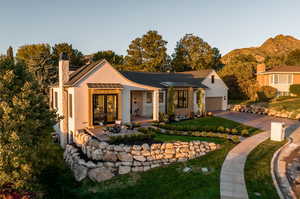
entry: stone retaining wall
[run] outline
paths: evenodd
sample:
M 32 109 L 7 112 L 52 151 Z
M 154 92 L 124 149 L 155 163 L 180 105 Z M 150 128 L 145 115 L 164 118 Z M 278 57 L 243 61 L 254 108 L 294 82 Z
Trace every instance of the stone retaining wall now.
M 101 142 L 84 132 L 80 131 L 74 134 L 74 145 L 67 145 L 64 154 L 64 158 L 66 162 L 72 170 L 77 181 L 81 181 L 88 176 L 92 180 L 98 182 L 109 179 L 115 175 L 124 174 L 131 172 L 135 172 L 146 171 L 150 169 L 175 162 L 181 162 L 201 156 L 220 147 L 218 144 L 199 141 L 184 142 L 160 143 L 149 145 L 148 144 L 128 146 L 122 144 L 118 145 L 111 145 L 105 142 Z
M 279 111 L 272 109 L 267 108 L 255 105 L 231 105 L 230 110 L 233 111 L 244 112 L 256 114 L 267 115 L 278 117 L 293 119 L 300 119 L 300 113 L 291 112 L 285 111 Z

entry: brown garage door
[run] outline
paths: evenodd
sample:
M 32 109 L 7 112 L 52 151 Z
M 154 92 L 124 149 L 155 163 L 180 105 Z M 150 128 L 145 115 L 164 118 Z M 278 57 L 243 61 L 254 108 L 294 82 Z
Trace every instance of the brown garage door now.
M 223 97 L 206 97 L 206 109 L 207 111 L 211 111 L 222 110 L 222 107 Z

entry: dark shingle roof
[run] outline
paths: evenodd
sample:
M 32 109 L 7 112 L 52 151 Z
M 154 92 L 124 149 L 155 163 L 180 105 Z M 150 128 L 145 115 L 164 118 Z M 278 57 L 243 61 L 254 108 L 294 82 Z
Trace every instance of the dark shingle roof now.
M 121 89 L 124 87 L 121 84 L 117 83 L 87 83 L 88 88 L 94 88 L 109 89 Z
M 275 67 L 265 72 L 300 72 L 300 66 L 282 66 L 278 67 Z
M 120 73 L 130 80 L 140 84 L 161 88 L 163 88 L 171 86 L 182 86 L 186 87 L 188 85 L 192 87 L 197 87 L 206 88 L 206 86 L 201 83 L 203 80 L 212 70 L 205 70 L 205 72 L 203 71 L 193 71 L 181 73 L 168 73 L 140 72 L 124 71 L 120 71 Z M 165 85 L 167 81 L 171 85 Z

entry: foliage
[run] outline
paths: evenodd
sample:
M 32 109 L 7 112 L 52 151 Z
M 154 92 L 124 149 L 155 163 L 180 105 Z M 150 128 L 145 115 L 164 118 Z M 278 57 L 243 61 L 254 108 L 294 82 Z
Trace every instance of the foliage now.
M 166 45 L 167 43 L 157 31 L 150 30 L 140 38 L 137 38 L 132 41 L 127 51 L 127 55 L 125 58 L 125 64 L 130 70 L 143 71 L 153 72 L 162 71 L 166 71 L 166 65 L 168 57 L 166 51 Z
M 205 90 L 203 89 L 199 89 L 197 92 L 197 99 L 198 111 L 200 115 L 203 115 L 205 111 L 205 105 L 203 101 L 205 93 Z
M 257 99 L 257 92 L 258 88 L 256 80 L 256 68 L 257 64 L 256 60 L 253 56 L 249 55 L 240 55 L 231 59 L 231 61 L 223 67 L 223 68 L 219 73 L 219 74 L 229 88 L 229 92 L 228 96 L 232 99 L 249 99 L 253 100 L 253 101 Z
M 276 97 L 277 95 L 277 89 L 271 86 L 263 86 L 259 89 L 258 94 L 258 96 L 260 101 L 267 101 Z
M 25 45 L 20 47 L 17 52 L 16 57 L 17 61 L 19 62 L 23 62 L 26 66 L 28 71 L 33 74 L 34 78 L 38 83 L 45 94 L 48 93 L 48 88 L 51 84 L 56 82 L 58 78 L 57 77 L 57 67 L 54 66 L 52 61 L 51 48 L 48 44 L 34 44 L 32 45 Z
M 55 114 L 49 111 L 46 98 L 41 93 L 37 83 L 26 69 L 23 62 L 15 64 L 9 59 L 0 60 L 0 149 L 0 187 L 11 184 L 13 188 L 18 189 L 23 188 L 28 189 L 36 188 L 37 176 L 47 161 L 47 146 L 51 141 L 50 132 L 53 131 L 52 127 L 55 123 Z
M 286 59 L 285 63 L 286 65 L 295 66 L 299 66 L 300 64 L 300 49 L 296 49 L 288 53 Z
M 73 66 L 82 66 L 85 64 L 82 52 L 81 52 L 78 50 L 73 48 L 72 45 L 73 44 L 63 43 L 57 43 L 59 44 L 55 44 L 52 48 L 52 56 L 53 64 L 56 66 L 58 66 L 59 58 L 60 54 L 64 52 L 65 54 L 66 52 L 70 60 L 70 65 Z
M 159 112 L 159 122 L 168 122 L 168 115 L 162 112 Z
M 92 61 L 96 61 L 104 59 L 106 59 L 110 64 L 115 65 L 122 65 L 124 63 L 124 59 L 122 55 L 118 55 L 114 52 L 110 50 L 106 50 L 108 51 L 98 51 L 97 53 L 93 54 L 92 59 Z
M 7 54 L 6 55 L 7 59 L 12 60 L 10 61 L 14 61 L 13 49 L 10 45 L 9 48 L 7 50 Z
M 175 119 L 176 118 L 172 118 L 175 116 L 175 105 L 174 101 L 175 93 L 175 89 L 173 87 L 169 87 L 171 88 L 168 88 L 168 93 L 167 97 L 168 95 L 167 107 L 168 105 L 167 109 L 167 113 L 169 117 L 170 122 L 171 121 Z
M 110 139 L 109 142 L 111 144 L 115 144 L 126 143 L 126 144 L 130 143 L 134 143 L 142 141 L 152 140 L 154 138 L 155 134 L 151 132 L 146 132 L 148 133 L 140 133 L 130 134 L 114 136 L 110 136 L 109 139 Z
M 209 69 L 211 68 L 218 69 L 222 67 L 220 51 L 216 48 L 212 48 L 209 44 L 199 37 L 192 34 L 187 34 L 178 41 L 175 49 L 175 53 L 172 55 L 173 59 L 171 63 L 174 68 L 174 70 L 178 72 L 183 71 L 192 70 Z
M 261 194 L 260 198 L 270 198 L 275 199 L 279 198 L 276 190 L 274 186 L 270 170 L 271 170 L 271 160 L 274 154 L 286 141 L 281 142 L 277 142 L 269 140 L 266 140 L 252 151 L 248 156 L 246 161 L 245 168 L 245 180 L 249 197 L 251 199 L 258 198 L 257 193 Z
M 241 135 L 244 136 L 249 136 L 249 131 L 247 129 L 243 129 L 241 132 Z
M 298 96 L 300 96 L 300 84 L 292 84 L 291 86 L 290 84 L 289 92 Z

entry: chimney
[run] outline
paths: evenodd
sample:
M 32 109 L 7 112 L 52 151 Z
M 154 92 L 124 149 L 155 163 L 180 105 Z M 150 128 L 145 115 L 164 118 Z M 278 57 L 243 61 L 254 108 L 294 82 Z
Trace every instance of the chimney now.
M 59 96 L 58 94 L 59 99 L 58 108 L 58 112 L 59 116 L 62 116 L 62 119 L 60 121 L 60 143 L 63 148 L 65 147 L 68 142 L 68 115 L 68 92 L 65 88 L 64 85 L 68 82 L 69 78 L 69 59 L 67 54 L 66 53 L 62 53 L 60 54 L 59 63 Z
M 257 73 L 261 73 L 266 71 L 266 67 L 264 63 L 260 63 L 262 64 L 258 64 L 257 67 Z

